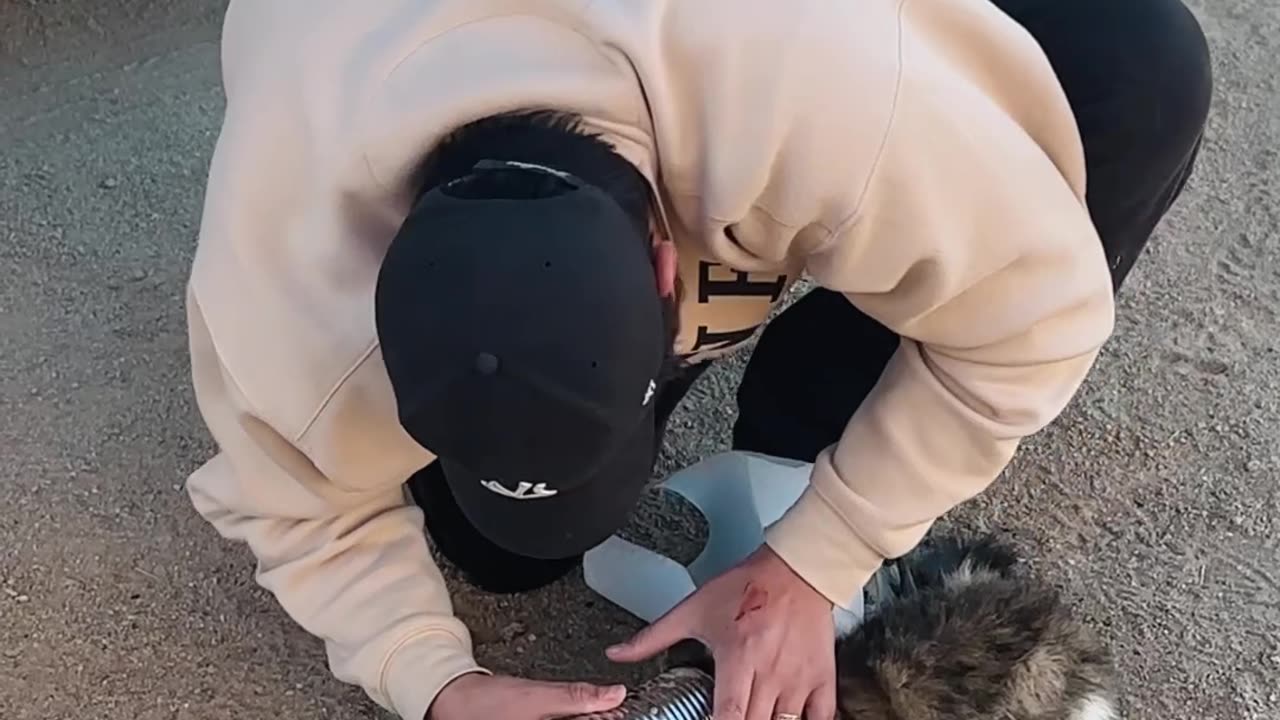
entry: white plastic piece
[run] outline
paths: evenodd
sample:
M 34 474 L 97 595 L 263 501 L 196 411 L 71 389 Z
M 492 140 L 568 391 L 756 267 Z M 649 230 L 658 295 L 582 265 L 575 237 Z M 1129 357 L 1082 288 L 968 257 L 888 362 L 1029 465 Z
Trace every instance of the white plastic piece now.
M 733 451 L 716 455 L 670 476 L 660 486 L 683 496 L 701 512 L 708 524 L 708 539 L 702 551 L 687 567 L 663 555 L 615 536 L 586 553 L 583 566 L 586 585 L 603 597 L 646 622 L 654 622 L 702 585 L 745 559 L 763 544 L 765 528 L 777 521 L 799 498 L 807 486 L 813 465 L 758 454 Z M 864 598 L 860 588 L 856 595 L 832 610 L 838 637 L 850 632 L 862 619 Z

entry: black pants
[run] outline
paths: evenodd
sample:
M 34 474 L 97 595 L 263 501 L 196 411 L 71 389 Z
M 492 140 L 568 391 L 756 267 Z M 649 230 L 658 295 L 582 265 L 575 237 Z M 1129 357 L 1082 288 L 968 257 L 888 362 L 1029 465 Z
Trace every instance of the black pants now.
M 991 0 L 1036 36 L 1062 83 L 1081 131 L 1088 170 L 1087 203 L 1110 261 L 1117 292 L 1161 219 L 1179 195 L 1195 163 L 1210 102 L 1212 79 L 1207 44 L 1198 23 L 1179 0 Z M 783 312 L 763 330 L 738 389 L 739 418 L 733 432 L 734 448 L 811 461 L 821 450 L 837 441 L 856 409 L 874 386 L 899 343 L 898 336 L 857 310 L 840 294 L 816 288 Z M 427 528 L 441 553 L 479 587 L 495 592 L 516 592 L 543 586 L 571 571 L 581 558 L 549 562 L 513 556 L 484 539 L 464 519 L 434 465 L 412 477 L 409 487 L 426 514 Z M 658 407 L 660 428 L 706 366 L 692 369 L 662 389 Z

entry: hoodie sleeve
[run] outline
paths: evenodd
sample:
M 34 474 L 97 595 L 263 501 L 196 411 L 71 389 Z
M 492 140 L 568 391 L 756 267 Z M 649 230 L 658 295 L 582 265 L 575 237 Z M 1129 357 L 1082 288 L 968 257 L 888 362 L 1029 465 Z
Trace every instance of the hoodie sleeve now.
M 840 440 L 818 457 L 809 488 L 797 504 L 767 532 L 767 542 L 794 570 L 834 603 L 848 603 L 885 559 L 900 556 L 919 543 L 938 517 L 985 490 L 1004 469 L 1022 440 L 1056 419 L 1078 390 L 1113 328 L 1113 292 L 1107 262 L 1083 199 L 1083 155 L 1068 109 L 1042 60 L 1027 51 L 1023 67 L 993 70 L 999 63 L 945 55 L 947 49 L 925 43 L 927 28 L 903 37 L 901 77 L 893 115 L 877 167 L 848 220 L 834 229 L 807 264 L 818 284 L 845 294 L 854 305 L 903 337 L 902 343 L 872 393 L 854 414 Z M 974 68 L 1000 73 L 1010 101 L 996 97 Z M 942 18 L 930 22 L 967 22 L 971 17 Z
M 361 686 L 376 703 L 408 720 L 422 719 L 439 690 L 454 678 L 470 672 L 484 672 L 472 658 L 470 633 L 454 615 L 445 583 L 427 548 L 420 510 L 408 503 L 399 484 L 372 491 L 344 491 L 321 473 L 297 446 L 266 423 L 254 410 L 219 357 L 193 291 L 188 291 L 188 316 L 194 389 L 199 408 L 220 452 L 188 480 L 188 491 L 197 511 L 225 538 L 246 542 L 257 560 L 257 581 L 274 596 L 294 621 L 324 641 L 331 669 L 339 680 Z

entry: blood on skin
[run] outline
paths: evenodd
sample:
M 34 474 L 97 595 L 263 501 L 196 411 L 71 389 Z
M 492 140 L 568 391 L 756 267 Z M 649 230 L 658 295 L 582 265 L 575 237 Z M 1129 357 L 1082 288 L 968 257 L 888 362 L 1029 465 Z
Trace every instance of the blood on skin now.
M 742 600 L 737 614 L 734 619 L 734 622 L 740 622 L 749 615 L 761 610 L 766 606 L 768 599 L 768 593 L 752 584 L 749 583 L 744 591 Z

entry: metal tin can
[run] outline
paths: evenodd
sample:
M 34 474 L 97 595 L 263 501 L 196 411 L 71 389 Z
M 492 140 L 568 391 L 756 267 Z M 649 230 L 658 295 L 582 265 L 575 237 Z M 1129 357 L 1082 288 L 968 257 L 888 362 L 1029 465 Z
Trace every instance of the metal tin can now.
M 571 720 L 710 720 L 714 681 L 710 675 L 693 668 L 676 668 L 656 676 L 628 694 L 626 699 L 620 707 L 607 712 L 576 716 Z

